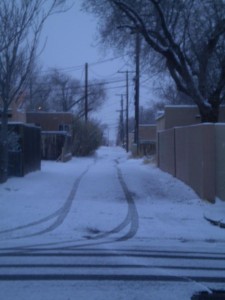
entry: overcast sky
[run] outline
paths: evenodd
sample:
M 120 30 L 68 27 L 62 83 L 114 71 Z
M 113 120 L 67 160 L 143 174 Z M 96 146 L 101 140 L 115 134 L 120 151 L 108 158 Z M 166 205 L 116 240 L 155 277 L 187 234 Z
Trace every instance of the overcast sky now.
M 132 68 L 132 64 L 128 65 L 129 58 L 118 58 L 111 50 L 104 51 L 101 48 L 97 39 L 97 20 L 91 15 L 85 13 L 80 10 L 81 0 L 76 0 L 72 9 L 64 13 L 51 16 L 47 21 L 43 30 L 41 40 L 40 47 L 46 44 L 40 58 L 43 68 L 59 68 L 63 71 L 74 76 L 84 82 L 84 66 L 86 62 L 89 64 L 89 80 L 95 79 L 108 81 L 106 86 L 108 95 L 107 101 L 104 106 L 95 117 L 99 119 L 103 123 L 107 123 L 109 127 L 109 131 L 110 139 L 115 139 L 116 129 L 118 125 L 119 112 L 120 108 L 120 98 L 119 94 L 126 92 L 125 85 L 125 74 L 117 72 L 120 71 L 125 71 Z M 130 98 L 130 115 L 133 115 L 133 90 L 131 87 Z M 109 83 L 113 81 L 117 81 L 114 83 Z M 132 84 L 132 80 L 129 82 Z M 132 73 L 130 76 L 133 77 Z

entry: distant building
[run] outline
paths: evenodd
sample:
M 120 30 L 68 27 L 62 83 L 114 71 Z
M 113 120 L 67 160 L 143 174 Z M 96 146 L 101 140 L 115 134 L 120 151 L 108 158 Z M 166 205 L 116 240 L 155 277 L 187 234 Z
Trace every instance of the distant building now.
M 66 161 L 72 158 L 71 149 L 71 137 L 74 117 L 72 113 L 66 112 L 27 112 L 26 117 L 27 123 L 33 124 L 40 127 L 42 132 L 42 139 L 41 137 L 42 145 L 42 159 L 51 160 L 57 160 Z
M 156 125 L 148 124 L 140 124 L 139 127 L 139 139 L 138 144 L 139 146 L 138 151 L 138 155 L 145 155 L 143 156 L 154 155 L 156 152 Z M 137 154 L 137 146 L 134 142 L 134 132 L 130 133 L 129 134 L 129 148 L 134 156 Z
M 168 129 L 181 126 L 195 125 L 201 123 L 201 119 L 198 108 L 196 105 L 166 105 L 164 110 L 157 119 L 157 131 L 165 130 Z M 225 106 L 221 106 L 220 108 L 219 121 L 220 122 L 225 122 Z
M 26 119 L 27 123 L 31 123 L 36 125 L 37 126 L 41 127 L 42 131 L 65 131 L 71 133 L 74 118 L 72 113 L 68 112 L 27 112 L 26 115 Z
M 66 161 L 72 158 L 71 149 L 71 138 L 73 122 L 73 114 L 68 112 L 44 112 L 40 111 L 36 112 L 26 112 L 25 98 L 23 94 L 21 94 L 17 101 L 13 101 L 10 106 L 8 110 L 8 121 L 9 125 L 17 123 L 26 124 L 30 126 L 38 127 L 41 132 L 41 137 L 39 141 L 41 152 L 40 158 L 45 159 L 57 160 Z M 1 115 L 3 107 L 0 100 L 0 122 L 1 120 Z M 28 143 L 33 143 L 29 137 Z M 21 130 L 17 133 L 22 134 Z M 20 127 L 23 128 L 28 128 L 26 127 Z M 27 138 L 27 136 L 22 138 Z
M 152 155 L 156 153 L 156 125 L 146 124 L 140 124 L 139 127 L 139 154 L 146 155 Z

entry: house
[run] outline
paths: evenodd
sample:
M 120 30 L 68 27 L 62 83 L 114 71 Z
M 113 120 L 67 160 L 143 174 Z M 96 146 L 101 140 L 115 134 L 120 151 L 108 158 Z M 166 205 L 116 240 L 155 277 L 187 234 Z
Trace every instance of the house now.
M 140 124 L 139 127 L 139 154 L 146 155 L 152 155 L 156 153 L 156 125 L 146 124 Z
M 198 108 L 196 105 L 166 105 L 164 109 L 164 110 L 157 119 L 157 131 L 165 130 L 176 127 L 192 125 L 201 123 L 201 120 Z M 220 108 L 219 121 L 220 122 L 225 122 L 225 106 L 221 106 Z
M 74 118 L 73 114 L 69 112 L 27 112 L 26 115 L 26 121 L 27 123 L 31 123 L 41 127 L 42 131 L 65 131 L 69 133 L 73 132 L 72 131 L 73 122 Z
M 27 123 L 34 124 L 41 128 L 41 139 L 42 159 L 53 160 L 59 160 L 64 162 L 70 160 L 72 157 L 71 151 L 72 139 L 71 135 L 72 133 L 73 122 L 74 118 L 72 113 L 66 112 L 26 112 L 26 119 Z
M 73 114 L 66 112 L 26 112 L 26 111 L 22 95 L 18 100 L 13 102 L 10 107 L 9 112 L 9 121 L 21 122 L 27 124 L 31 124 L 40 128 L 41 130 L 41 158 L 44 159 L 57 160 L 66 161 L 72 158 L 71 149 L 71 138 L 73 119 Z
M 138 145 L 138 155 L 142 156 L 153 155 L 156 153 L 156 125 L 150 124 L 139 124 L 139 129 L 138 136 L 139 134 Z M 130 132 L 132 133 L 129 133 L 129 148 L 134 156 L 137 154 L 137 146 L 134 142 L 134 132 Z

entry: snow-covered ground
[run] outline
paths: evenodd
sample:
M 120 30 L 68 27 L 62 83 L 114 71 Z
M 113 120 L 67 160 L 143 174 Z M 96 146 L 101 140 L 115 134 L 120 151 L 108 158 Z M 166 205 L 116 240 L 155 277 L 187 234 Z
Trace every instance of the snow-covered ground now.
M 165 246 L 177 241 L 177 245 L 184 243 L 197 244 L 201 242 L 211 244 L 215 241 L 223 244 L 225 240 L 225 231 L 209 224 L 204 218 L 204 210 L 214 209 L 215 205 L 202 200 L 187 186 L 175 178 L 157 168 L 154 164 L 148 163 L 143 159 L 132 159 L 123 149 L 102 147 L 97 152 L 95 156 L 87 158 L 76 158 L 65 164 L 57 162 L 43 161 L 41 171 L 29 174 L 23 178 L 11 178 L 4 184 L 0 185 L 0 203 L 1 211 L 0 228 L 1 242 L 0 249 L 9 246 L 16 247 L 45 242 L 45 240 L 59 243 L 68 240 L 75 242 L 81 239 L 85 241 L 89 233 L 110 231 L 124 220 L 128 208 L 120 185 L 118 181 L 116 168 L 120 169 L 121 173 L 136 204 L 138 217 L 138 228 L 132 243 L 136 239 L 150 241 L 152 246 L 157 245 Z
M 0 255 L 20 253 L 25 250 L 28 254 L 33 251 L 45 253 L 49 251 L 71 253 L 80 249 L 88 251 L 124 251 L 193 251 L 224 253 L 225 230 L 210 224 L 204 217 L 204 212 L 213 210 L 218 204 L 222 210 L 225 206 L 218 198 L 215 205 L 202 200 L 186 185 L 168 174 L 161 171 L 152 163 L 147 162 L 143 159 L 133 159 L 121 148 L 101 147 L 94 156 L 86 158 L 73 158 L 70 162 L 64 163 L 43 161 L 41 170 L 27 175 L 23 178 L 11 178 L 4 184 L 0 185 Z M 148 298 L 136 292 L 135 284 L 126 283 L 119 291 L 125 290 L 127 285 L 130 285 L 130 291 L 126 292 L 118 298 L 115 294 L 114 286 L 104 281 L 108 289 L 102 298 L 98 289 L 92 295 L 78 290 L 75 299 L 128 299 L 128 294 L 133 291 L 133 299 L 173 299 L 169 298 L 157 297 Z M 15 290 L 21 291 L 21 299 L 43 299 L 35 290 L 41 287 L 36 281 L 32 288 L 33 298 L 27 296 L 28 291 L 24 289 L 24 285 L 14 285 Z M 61 297 L 57 290 L 61 285 L 55 284 L 54 294 L 48 293 L 49 284 L 45 286 L 48 299 L 72 299 L 65 291 L 68 282 L 63 285 Z M 13 299 L 13 290 L 9 282 L 0 284 L 0 292 L 4 293 L 4 299 Z M 185 298 L 174 282 L 166 290 L 174 296 L 173 291 L 177 291 L 177 299 Z M 159 285 L 151 283 L 153 296 L 159 293 Z M 90 290 L 93 283 L 89 283 L 85 286 Z M 106 295 L 111 291 L 112 298 Z M 73 283 L 74 289 L 77 284 Z

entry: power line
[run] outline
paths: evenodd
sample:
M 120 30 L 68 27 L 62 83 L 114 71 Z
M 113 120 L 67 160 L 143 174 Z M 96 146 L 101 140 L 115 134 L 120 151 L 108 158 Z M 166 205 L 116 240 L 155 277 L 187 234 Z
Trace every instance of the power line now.
M 94 74 L 95 76 L 107 78 L 111 78 L 115 76 L 115 75 L 119 75 L 117 74 L 121 72 L 119 71 L 122 71 L 127 65 L 127 63 L 124 63 L 122 67 L 120 67 L 118 71 L 112 73 L 107 75 L 107 76 L 100 74 L 99 74 L 91 68 L 90 67 L 90 72 Z
M 75 93 L 73 94 L 80 94 L 81 92 L 82 91 L 77 91 L 79 92 L 75 91 L 80 89 L 78 88 L 84 88 L 84 85 L 81 86 L 73 88 L 67 87 L 69 88 L 64 88 L 65 93 L 67 90 L 67 92 L 70 91 Z M 126 87 L 126 85 L 121 85 L 123 86 L 119 85 L 121 86 L 112 86 L 104 87 L 104 90 L 112 90 L 121 89 Z M 53 87 L 55 88 L 51 88 L 50 92 L 54 92 L 57 93 L 62 91 L 63 90 L 59 87 Z M 37 94 L 41 92 L 46 92 L 49 90 L 46 88 L 41 88 L 40 90 L 40 88 L 33 94 Z M 104 85 L 104 83 L 100 83 L 102 84 L 91 84 L 88 86 L 95 86 Z M 108 84 L 110 84 L 109 82 Z
M 117 83 L 125 82 L 125 79 L 123 78 L 117 78 L 119 79 L 115 79 L 110 81 L 96 81 L 92 80 L 93 83 L 90 83 L 89 86 L 93 86 L 106 85 L 110 84 Z M 49 86 L 49 83 L 47 82 L 42 82 L 44 83 L 40 83 L 40 86 Z M 86 85 L 77 85 L 78 88 L 81 88 L 85 86 Z M 69 87 L 65 89 L 70 89 L 70 87 Z
M 123 57 L 125 56 L 117 56 L 119 57 L 115 57 L 100 61 L 93 63 L 89 63 L 90 66 L 92 66 L 104 63 L 118 59 Z
M 46 70 L 41 71 L 40 73 L 46 73 L 50 72 L 50 70 L 55 69 L 62 71 L 70 71 L 68 72 L 72 71 L 81 70 L 83 69 L 83 64 L 81 65 L 72 66 L 68 67 L 54 68 L 55 67 L 51 68 L 50 66 L 49 70 Z M 95 62 L 89 63 L 90 66 L 93 66 L 101 64 L 108 62 L 124 57 L 125 56 L 116 56 L 118 57 L 114 57 L 107 59 Z

